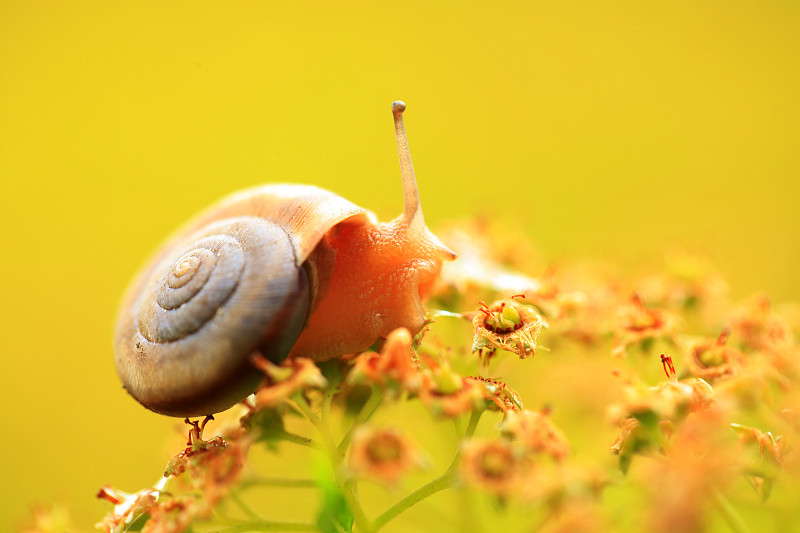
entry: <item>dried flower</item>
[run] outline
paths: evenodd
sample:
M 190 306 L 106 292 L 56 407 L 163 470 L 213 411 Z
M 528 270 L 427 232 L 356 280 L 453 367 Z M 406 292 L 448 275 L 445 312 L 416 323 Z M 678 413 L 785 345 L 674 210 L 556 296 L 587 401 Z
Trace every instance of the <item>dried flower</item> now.
M 524 410 L 518 413 L 508 412 L 500 427 L 501 433 L 517 442 L 526 453 L 543 453 L 549 455 L 556 461 L 562 461 L 568 455 L 570 447 L 568 441 L 560 429 L 556 427 L 550 419 L 548 410 L 537 412 Z
M 171 459 L 164 473 L 165 479 L 171 477 L 179 477 L 188 472 L 188 486 L 202 492 L 202 504 L 209 510 L 228 493 L 229 489 L 238 479 L 245 461 L 247 451 L 254 437 L 249 434 L 232 442 L 228 442 L 218 436 L 208 441 L 202 439 L 202 432 L 207 422 L 214 417 L 209 416 L 200 424 L 186 420 L 191 426 L 188 447 Z
M 494 379 L 476 376 L 465 378 L 477 381 L 482 382 L 486 389 L 486 396 L 489 401 L 488 408 L 494 409 L 504 412 L 511 412 L 518 413 L 522 410 L 523 406 L 521 398 L 517 392 L 502 381 Z
M 151 511 L 157 504 L 165 479 L 163 479 L 153 488 L 148 488 L 132 494 L 126 493 L 113 488 L 108 485 L 103 486 L 97 494 L 97 498 L 106 500 L 114 504 L 114 510 L 95 526 L 106 533 L 121 533 L 127 530 L 131 524 Z
M 474 337 L 473 341 L 472 352 L 478 352 L 479 356 L 490 357 L 498 348 L 515 353 L 521 358 L 533 357 L 536 352 L 536 341 L 540 332 L 547 324 L 533 308 L 514 301 L 514 298 L 524 297 L 524 295 L 517 295 L 505 300 L 500 300 L 488 306 L 481 301 L 481 307 L 473 320 Z
M 396 395 L 403 391 L 414 393 L 420 388 L 422 380 L 418 365 L 413 356 L 413 338 L 407 328 L 396 328 L 387 337 L 380 354 L 373 352 L 365 352 L 357 356 L 354 361 L 354 365 L 348 379 L 352 384 L 368 383 L 380 386 L 392 394 Z
M 305 358 L 289 358 L 280 365 L 275 365 L 259 354 L 253 357 L 253 364 L 267 375 L 261 386 L 256 393 L 255 402 L 255 410 L 275 408 L 284 400 L 289 398 L 297 392 L 311 388 L 320 389 L 327 386 L 327 382 L 319 369 L 312 360 Z
M 349 460 L 350 468 L 355 475 L 386 483 L 395 483 L 404 475 L 421 464 L 420 456 L 407 439 L 399 431 L 384 429 L 375 429 L 365 426 L 361 426 L 354 435 Z

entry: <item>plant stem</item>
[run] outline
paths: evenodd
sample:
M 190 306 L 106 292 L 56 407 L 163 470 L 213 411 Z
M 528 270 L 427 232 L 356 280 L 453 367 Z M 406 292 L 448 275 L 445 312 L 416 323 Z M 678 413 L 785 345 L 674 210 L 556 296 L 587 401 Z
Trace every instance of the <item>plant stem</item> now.
M 376 532 L 397 516 L 409 508 L 426 498 L 451 486 L 455 483 L 457 476 L 451 467 L 446 472 L 429 483 L 418 489 L 396 503 L 375 519 L 372 523 L 372 533 Z
M 215 533 L 237 533 L 260 532 L 285 532 L 300 531 L 307 532 L 309 531 L 314 532 L 318 531 L 317 525 L 312 523 L 276 521 L 253 521 L 238 524 L 228 527 L 216 530 Z
M 308 438 L 289 432 L 283 431 L 280 436 L 282 440 L 310 448 L 318 451 L 322 451 L 323 449 L 322 445 L 312 439 Z
M 259 521 L 263 521 L 266 519 L 257 513 L 240 495 L 237 490 L 231 490 L 229 493 L 230 498 L 250 520 Z
M 750 530 L 742 518 L 727 498 L 717 489 L 713 488 L 711 492 L 712 498 L 718 510 L 730 528 L 735 533 L 750 533 Z
M 255 486 L 291 488 L 314 488 L 319 486 L 319 483 L 314 480 L 306 479 L 294 479 L 272 478 L 260 478 L 246 479 L 240 483 L 240 488 L 247 488 Z
M 379 389 L 373 388 L 371 393 L 364 405 L 355 418 L 351 426 L 339 444 L 338 449 L 340 453 L 344 454 L 351 441 L 356 429 L 370 418 L 381 404 L 383 398 L 383 394 Z
M 463 438 L 471 438 L 474 434 L 477 428 L 480 419 L 483 413 L 483 409 L 478 411 L 474 410 L 470 413 L 470 418 L 467 425 Z
M 316 427 L 323 442 L 323 448 L 330 461 L 335 481 L 338 486 L 352 514 L 356 529 L 365 533 L 370 532 L 370 522 L 363 509 L 356 491 L 355 482 L 347 479 L 346 472 L 343 465 L 343 454 L 339 450 L 334 440 L 330 430 L 328 418 L 333 392 L 326 392 L 323 402 L 322 419 L 318 418 L 313 412 L 302 394 L 295 395 L 294 399 L 299 409 Z
M 460 449 L 455 455 L 447 469 L 443 474 L 427 484 L 421 487 L 396 503 L 375 519 L 372 523 L 371 533 L 375 533 L 398 515 L 422 500 L 454 485 L 458 477 L 455 471 L 460 455 Z M 462 439 L 469 438 L 473 435 L 483 412 L 483 410 L 472 411 Z

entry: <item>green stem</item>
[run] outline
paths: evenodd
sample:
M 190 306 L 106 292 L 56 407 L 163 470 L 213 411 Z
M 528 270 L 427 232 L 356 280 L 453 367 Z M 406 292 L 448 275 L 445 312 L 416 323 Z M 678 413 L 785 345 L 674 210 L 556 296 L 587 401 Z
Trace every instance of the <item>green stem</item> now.
M 313 412 L 304 397 L 300 394 L 295 395 L 294 399 L 299 409 L 315 426 L 319 432 L 323 442 L 323 447 L 329 459 L 333 472 L 335 482 L 339 487 L 352 514 L 355 525 L 358 530 L 366 533 L 370 531 L 370 522 L 361 506 L 359 497 L 355 489 L 355 482 L 347 480 L 343 462 L 343 455 L 339 450 L 334 440 L 330 430 L 328 418 L 333 393 L 327 392 L 323 402 L 322 419 L 318 418 Z
M 263 521 L 266 519 L 257 513 L 240 495 L 237 490 L 232 490 L 228 493 L 233 502 L 235 502 L 240 509 L 250 520 L 259 521 Z
M 362 408 L 357 415 L 349 429 L 339 444 L 338 447 L 339 452 L 343 454 L 348 447 L 357 428 L 371 417 L 380 405 L 383 398 L 382 392 L 378 388 L 373 388 L 370 396 L 367 400 Z
M 474 434 L 477 428 L 480 419 L 483 413 L 483 409 L 478 411 L 473 410 L 470 415 L 470 418 L 467 425 L 463 438 L 471 438 Z
M 316 524 L 299 522 L 269 521 L 263 521 L 259 521 L 245 522 L 221 529 L 217 530 L 216 533 L 237 533 L 260 532 L 291 532 L 296 531 L 309 532 L 315 532 L 319 530 Z
M 375 519 L 372 523 L 371 533 L 375 533 L 397 516 L 422 500 L 454 485 L 458 477 L 455 471 L 460 457 L 460 449 L 455 455 L 447 469 L 443 474 L 427 484 L 421 487 L 396 503 Z M 483 410 L 472 411 L 465 431 L 462 438 L 464 439 L 469 438 L 474 434 L 482 414 Z
M 306 479 L 295 479 L 271 478 L 257 477 L 259 478 L 246 479 L 240 483 L 240 488 L 247 488 L 256 486 L 290 488 L 314 488 L 319 486 L 319 483 L 314 480 Z
M 376 532 L 397 516 L 422 500 L 452 486 L 455 482 L 457 478 L 456 473 L 450 467 L 444 474 L 418 489 L 396 503 L 375 519 L 372 523 L 372 533 Z
M 750 533 L 750 530 L 742 518 L 727 498 L 717 489 L 712 489 L 711 494 L 718 511 L 722 516 L 730 528 L 735 533 Z
M 281 440 L 307 447 L 318 451 L 322 451 L 323 449 L 322 445 L 312 439 L 301 436 L 290 432 L 285 431 L 280 434 Z
M 305 398 L 299 393 L 294 396 L 294 401 L 292 405 L 315 426 L 322 436 L 323 432 L 320 419 L 314 413 Z

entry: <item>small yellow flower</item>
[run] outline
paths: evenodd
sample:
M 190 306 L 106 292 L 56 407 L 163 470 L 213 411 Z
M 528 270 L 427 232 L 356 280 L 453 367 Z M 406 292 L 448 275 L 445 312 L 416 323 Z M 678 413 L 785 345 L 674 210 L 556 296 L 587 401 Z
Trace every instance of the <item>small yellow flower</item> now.
M 536 350 L 536 342 L 540 331 L 548 325 L 532 306 L 523 305 L 513 300 L 523 296 L 517 295 L 509 299 L 496 301 L 490 306 L 483 303 L 473 319 L 474 336 L 472 349 L 473 353 L 477 352 L 481 356 L 490 357 L 498 348 L 515 353 L 522 359 L 535 356 Z
M 420 456 L 407 439 L 397 431 L 386 429 L 375 429 L 364 426 L 356 431 L 353 438 L 349 459 L 350 470 L 357 476 L 366 478 L 385 483 L 396 483 L 400 478 L 411 470 L 420 466 L 421 462 Z

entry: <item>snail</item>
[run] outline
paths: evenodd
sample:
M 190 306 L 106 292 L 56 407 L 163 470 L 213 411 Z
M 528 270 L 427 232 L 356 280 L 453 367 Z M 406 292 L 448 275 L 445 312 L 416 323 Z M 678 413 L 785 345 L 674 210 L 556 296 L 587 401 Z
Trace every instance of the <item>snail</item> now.
M 132 283 L 123 301 L 115 330 L 114 349 L 117 370 L 126 391 L 151 411 L 177 417 L 202 416 L 225 410 L 254 392 L 263 376 L 250 362 L 256 353 L 277 364 L 289 357 L 305 357 L 320 361 L 365 350 L 399 326 L 417 333 L 425 323 L 421 301 L 429 294 L 445 260 L 457 257 L 424 224 L 417 186 L 403 125 L 404 102 L 392 103 L 404 196 L 404 212 L 391 222 L 379 223 L 374 214 L 326 190 L 309 185 L 278 184 L 261 186 L 233 194 L 208 208 L 170 238 Z

